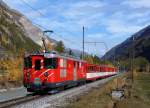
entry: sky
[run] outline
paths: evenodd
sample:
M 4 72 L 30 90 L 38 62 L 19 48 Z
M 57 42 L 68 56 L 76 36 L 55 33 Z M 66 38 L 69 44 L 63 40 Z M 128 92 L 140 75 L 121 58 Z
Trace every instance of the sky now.
M 85 43 L 85 50 L 93 54 L 102 55 L 107 51 L 116 45 L 119 44 L 136 32 L 150 24 L 150 0 L 2 0 L 5 2 L 12 8 L 18 10 L 34 23 L 38 24 L 47 29 L 55 31 L 50 37 L 57 40 L 61 40 L 64 42 L 65 46 L 70 48 L 82 50 L 82 31 L 83 25 L 85 28 L 85 42 L 102 42 L 98 44 L 89 44 Z

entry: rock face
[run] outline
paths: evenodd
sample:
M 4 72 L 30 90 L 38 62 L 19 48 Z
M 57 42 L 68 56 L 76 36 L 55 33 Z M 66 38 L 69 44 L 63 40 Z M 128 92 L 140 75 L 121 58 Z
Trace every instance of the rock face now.
M 29 51 L 33 50 L 37 50 L 42 46 L 42 42 L 41 37 L 45 37 L 46 41 L 46 43 L 48 43 L 50 42 L 53 46 L 56 42 L 58 42 L 53 39 L 49 38 L 45 36 L 43 36 L 43 34 L 42 30 L 37 27 L 38 26 L 33 25 L 31 21 L 30 21 L 23 15 L 19 12 L 10 8 L 2 1 L 4 0 L 0 0 L 0 48 L 1 54 L 5 52 L 5 51 L 9 51 L 15 53 L 15 52 L 19 52 L 21 50 Z
M 1 0 L 0 1 L 1 6 L 5 8 L 7 11 L 7 15 L 8 13 L 10 17 L 14 20 L 17 25 L 21 27 L 25 34 L 25 36 L 29 37 L 30 38 L 36 43 L 41 46 L 42 44 L 41 38 L 43 35 L 42 31 L 37 26 L 33 25 L 31 21 L 30 21 L 23 15 L 17 11 L 9 8 L 7 5 L 8 4 L 6 4 Z
M 120 44 L 116 46 L 106 53 L 106 55 L 102 58 L 106 57 L 106 59 L 111 60 L 115 59 L 113 58 L 118 59 L 126 59 L 130 57 L 131 57 L 132 53 L 133 37 L 134 35 L 134 45 L 135 57 L 140 57 L 140 56 L 145 58 L 150 61 L 150 25 L 148 26 L 136 33 L 132 36 Z
M 21 16 L 19 20 L 19 21 L 22 25 L 26 34 L 26 36 L 30 37 L 33 41 L 41 46 L 42 44 L 41 37 L 43 37 L 43 35 L 42 31 L 31 23 L 26 17 L 22 16 Z
M 4 56 L 11 54 L 15 55 L 18 54 L 23 51 L 31 51 L 35 49 L 37 50 L 41 47 L 36 43 L 34 42 L 38 40 L 34 40 L 34 38 L 31 38 L 28 34 L 29 30 L 28 33 L 20 20 L 23 16 L 18 12 L 9 8 L 2 0 L 0 2 L 0 49 L 1 55 L 6 55 Z
M 26 17 L 21 15 L 21 16 L 18 21 L 19 21 L 19 23 L 23 26 L 24 32 L 25 30 L 26 36 L 28 36 L 30 38 L 36 43 L 41 46 L 42 46 L 43 43 L 42 42 L 41 38 L 44 37 L 45 37 L 46 43 L 50 43 L 49 42 L 53 45 L 54 45 L 58 42 L 57 41 L 46 36 L 44 36 L 42 30 L 38 28 L 38 27 L 33 24 L 31 24 L 33 23 L 26 18 Z

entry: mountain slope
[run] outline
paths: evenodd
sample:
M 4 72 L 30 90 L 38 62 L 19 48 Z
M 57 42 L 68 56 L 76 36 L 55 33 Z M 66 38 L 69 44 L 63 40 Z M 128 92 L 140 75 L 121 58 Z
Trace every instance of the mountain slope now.
M 118 59 L 123 59 L 123 60 L 128 58 L 131 57 L 132 53 L 133 37 L 134 35 L 134 45 L 135 57 L 140 57 L 140 56 L 145 58 L 150 61 L 150 25 L 148 26 L 136 33 L 132 36 L 120 44 L 116 46 L 106 53 L 104 57 L 102 58 L 107 57 L 105 58 L 109 60 Z
M 30 38 L 36 43 L 41 46 L 42 44 L 41 38 L 43 35 L 43 33 L 41 29 L 40 29 L 36 26 L 23 15 L 19 12 L 15 10 L 8 7 L 7 4 L 6 4 L 1 0 L 0 0 L 0 4 L 2 8 L 3 6 L 3 11 L 5 11 L 10 18 L 13 19 L 14 23 L 20 27 L 25 34 L 25 36 L 29 37 Z
M 4 0 L 0 0 L 0 21 L 3 23 L 0 23 L 0 36 L 1 34 L 0 41 L 0 47 L 1 54 L 3 54 L 8 50 L 10 50 L 16 52 L 16 50 L 25 49 L 38 49 L 37 47 L 33 47 L 37 44 L 38 47 L 42 46 L 42 44 L 41 37 L 45 37 L 45 41 L 48 45 L 50 43 L 53 47 L 59 42 L 47 36 L 44 36 L 42 30 L 36 26 L 23 15 L 19 12 L 10 8 L 2 1 Z M 72 51 L 74 55 L 75 56 L 81 57 L 79 56 L 83 53 L 81 51 L 73 49 L 72 50 L 71 48 Z M 66 50 L 65 52 L 67 53 L 68 51 L 67 49 L 71 49 L 69 48 L 66 48 Z M 34 42 L 34 45 L 30 45 L 31 43 L 33 44 Z M 30 43 L 25 43 L 28 42 Z M 20 44 L 22 45 L 19 45 Z M 25 47 L 27 48 L 24 48 Z
M 2 1 L 0 1 L 0 49 L 1 55 L 5 55 L 5 56 L 9 54 L 14 54 L 12 55 L 18 54 L 22 51 L 32 51 L 33 49 L 37 49 L 37 50 L 41 47 L 35 43 L 25 32 L 24 28 L 20 22 L 18 22 L 17 15 L 20 15 L 14 11 L 10 10 L 8 6 Z M 8 53 L 5 53 L 6 52 Z

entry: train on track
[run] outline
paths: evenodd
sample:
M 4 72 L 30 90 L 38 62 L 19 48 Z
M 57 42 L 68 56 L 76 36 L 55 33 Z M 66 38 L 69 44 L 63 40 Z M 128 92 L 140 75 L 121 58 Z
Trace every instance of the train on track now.
M 83 60 L 71 57 L 63 56 L 59 54 L 50 52 L 41 52 L 43 53 L 34 54 L 30 54 L 25 56 L 24 60 L 24 64 L 23 77 L 24 75 L 23 81 L 24 85 L 27 89 L 28 92 L 48 91 L 55 89 L 63 88 L 67 88 L 75 86 L 82 84 L 84 84 L 88 81 L 94 81 L 101 78 L 104 78 L 117 74 L 117 68 L 115 67 L 104 65 L 99 65 L 91 64 L 86 61 L 83 61 Z

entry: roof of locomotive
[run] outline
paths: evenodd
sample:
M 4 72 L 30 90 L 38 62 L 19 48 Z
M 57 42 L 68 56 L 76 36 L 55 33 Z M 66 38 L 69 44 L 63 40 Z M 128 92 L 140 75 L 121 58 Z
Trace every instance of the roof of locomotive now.
M 82 60 L 79 58 L 73 56 L 60 54 L 51 52 L 40 52 L 42 53 L 38 53 L 26 54 L 25 57 L 32 56 L 44 56 L 46 58 L 55 58 L 56 57 L 61 58 L 70 59 L 76 61 L 85 62 L 87 61 Z

